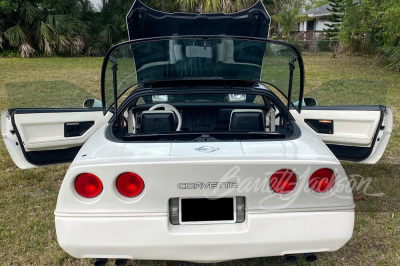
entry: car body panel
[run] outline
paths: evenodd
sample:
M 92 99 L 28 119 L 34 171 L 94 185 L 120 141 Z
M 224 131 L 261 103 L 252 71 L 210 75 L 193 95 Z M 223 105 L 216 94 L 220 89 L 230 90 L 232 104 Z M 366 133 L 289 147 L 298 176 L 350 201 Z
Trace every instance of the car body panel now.
M 107 123 L 112 114 L 108 113 L 105 118 L 100 111 L 87 112 L 89 110 L 80 110 L 58 112 L 43 110 L 26 110 L 13 113 L 3 109 L 2 116 L 2 135 L 7 148 L 14 162 L 22 169 L 27 169 L 50 164 L 70 162 L 75 156 L 79 149 L 99 127 Z M 371 164 L 376 163 L 382 156 L 390 138 L 393 122 L 393 115 L 390 107 L 386 107 L 384 112 L 376 108 L 371 110 L 367 107 L 350 110 L 346 106 L 341 110 L 334 106 L 333 110 L 307 109 L 300 115 L 295 111 L 291 112 L 298 123 L 309 129 L 320 139 L 333 150 L 337 158 L 343 160 L 358 161 Z M 90 120 L 96 121 L 94 126 L 87 131 L 83 136 L 69 138 L 64 136 L 64 124 Z M 303 119 L 323 119 L 334 120 L 334 134 L 317 134 Z M 336 146 L 344 146 L 350 149 L 362 149 L 361 157 L 348 157 L 348 150 L 335 150 Z M 284 142 L 284 145 L 271 145 L 270 149 L 277 149 L 276 155 L 290 147 L 292 152 L 296 152 L 296 147 Z M 262 153 L 262 146 L 250 144 L 240 147 L 244 151 L 252 147 Z M 68 158 L 64 157 L 57 158 L 54 154 L 62 154 L 69 153 Z M 179 153 L 178 145 L 174 145 L 174 152 Z M 313 148 L 317 147 L 319 143 L 314 143 Z M 141 154 L 148 156 L 148 150 L 146 154 Z
M 111 113 L 104 116 L 101 109 L 94 110 L 86 109 L 18 109 L 12 110 L 4 109 L 1 115 L 1 124 L 2 135 L 7 148 L 13 160 L 19 168 L 24 169 L 34 168 L 38 166 L 59 163 L 71 162 L 80 148 L 98 128 L 107 123 L 111 117 Z M 81 128 L 81 132 L 75 136 L 67 136 L 68 132 L 66 131 L 68 126 L 74 127 L 77 126 L 79 132 L 79 123 L 84 123 L 91 122 L 86 128 Z
M 300 115 L 294 110 L 291 111 L 297 122 L 308 128 L 331 149 L 337 158 L 342 160 L 353 161 L 369 164 L 374 164 L 381 158 L 386 147 L 389 141 L 393 125 L 393 116 L 392 109 L 388 106 L 323 106 L 319 107 L 306 107 Z M 315 128 L 306 123 L 307 119 L 322 120 L 332 121 L 333 125 L 333 130 L 332 134 L 318 133 Z
M 215 197 L 246 196 L 247 211 L 259 211 L 305 210 L 317 208 L 327 210 L 342 208 L 352 209 L 354 205 L 349 182 L 345 173 L 339 162 L 325 145 L 306 129 L 302 127 L 302 136 L 296 140 L 267 142 L 208 142 L 195 145 L 184 143 L 118 143 L 105 139 L 106 130 L 104 126 L 84 145 L 71 165 L 60 189 L 56 213 L 105 213 L 168 212 L 167 201 L 173 197 Z M 123 172 L 134 172 L 142 177 L 146 185 L 145 189 L 141 195 L 133 199 L 124 198 L 115 190 L 115 180 Z M 80 173 L 91 172 L 101 179 L 105 188 L 99 197 L 92 199 L 86 199 L 78 196 L 73 187 L 75 179 Z M 274 172 L 288 167 L 296 173 L 298 180 L 298 185 L 294 191 L 286 195 L 276 195 L 266 183 Z M 327 167 L 334 171 L 337 179 L 335 189 L 322 195 L 310 192 L 307 179 L 316 169 Z M 239 190 L 230 188 L 210 189 L 180 189 L 178 183 L 196 183 L 197 182 L 237 182 Z M 195 149 L 206 145 L 219 150 L 205 155 Z M 319 149 L 307 148 L 315 146 L 316 142 Z M 238 148 L 232 153 L 232 145 Z M 181 152 L 175 153 L 174 146 Z
M 83 258 L 101 257 L 114 258 L 172 260 L 180 260 L 202 262 L 212 262 L 253 257 L 274 256 L 297 253 L 333 251 L 344 245 L 351 237 L 354 223 L 354 204 L 350 184 L 342 167 L 330 150 L 306 128 L 300 125 L 301 137 L 290 141 L 244 142 L 200 142 L 195 144 L 181 143 L 155 143 L 116 142 L 107 138 L 107 126 L 101 127 L 83 147 L 70 167 L 60 189 L 55 215 L 57 235 L 60 246 L 74 257 Z M 169 222 L 168 200 L 173 197 L 184 198 L 214 198 L 244 196 L 246 200 L 246 214 L 244 222 L 231 224 L 173 225 Z M 115 188 L 116 179 L 122 173 L 128 171 L 138 173 L 145 181 L 145 189 L 137 198 L 123 198 Z M 76 176 L 89 171 L 102 179 L 104 189 L 98 197 L 91 199 L 81 198 L 75 191 L 73 186 Z M 298 184 L 293 192 L 283 195 L 276 195 L 268 185 L 269 178 L 277 169 L 290 168 L 297 174 Z M 319 194 L 309 190 L 308 179 L 312 172 L 323 167 L 335 170 L 336 182 L 331 192 Z M 212 182 L 236 182 L 236 188 L 219 187 L 213 190 L 208 186 L 182 186 L 182 184 L 208 184 Z M 154 247 L 164 250 L 155 254 Z M 206 146 L 215 149 L 197 149 Z
M 119 258 L 153 260 L 173 260 L 190 261 L 206 263 L 246 258 L 333 251 L 337 250 L 343 246 L 352 236 L 354 220 L 354 211 L 325 211 L 323 212 L 299 212 L 248 214 L 244 223 L 228 224 L 196 225 L 171 225 L 168 220 L 167 214 L 163 213 L 151 215 L 147 213 L 139 215 L 117 216 L 66 216 L 56 213 L 55 221 L 58 241 L 61 247 L 72 256 L 79 258 Z

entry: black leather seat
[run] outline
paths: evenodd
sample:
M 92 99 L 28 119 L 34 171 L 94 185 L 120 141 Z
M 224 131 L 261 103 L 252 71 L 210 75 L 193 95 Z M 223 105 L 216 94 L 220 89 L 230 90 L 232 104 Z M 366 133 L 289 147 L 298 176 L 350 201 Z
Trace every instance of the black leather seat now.
M 262 110 L 256 109 L 236 109 L 232 111 L 230 119 L 229 129 L 232 131 L 265 131 L 265 123 L 264 114 Z
M 159 110 L 161 111 L 144 111 L 142 114 L 142 118 L 140 128 L 140 132 L 143 133 L 147 133 L 168 132 L 175 131 L 175 129 L 174 116 L 172 111 L 163 111 Z

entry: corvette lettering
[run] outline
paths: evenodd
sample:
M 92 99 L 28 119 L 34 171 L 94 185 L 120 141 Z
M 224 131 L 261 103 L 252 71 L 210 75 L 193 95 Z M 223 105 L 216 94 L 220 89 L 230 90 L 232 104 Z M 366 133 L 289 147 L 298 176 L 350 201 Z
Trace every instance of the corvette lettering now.
M 196 182 L 192 183 L 178 183 L 177 188 L 180 189 L 209 189 L 228 188 L 236 188 L 238 187 L 237 182 L 205 182 L 207 183 L 201 182 Z

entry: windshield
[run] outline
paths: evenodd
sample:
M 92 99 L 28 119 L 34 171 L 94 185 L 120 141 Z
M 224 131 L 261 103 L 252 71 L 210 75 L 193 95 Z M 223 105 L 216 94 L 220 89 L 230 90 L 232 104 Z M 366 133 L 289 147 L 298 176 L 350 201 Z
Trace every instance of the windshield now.
M 103 99 L 103 105 L 110 107 L 114 102 L 114 97 L 119 98 L 130 88 L 139 83 L 149 83 L 157 81 L 176 80 L 242 80 L 262 82 L 269 84 L 280 92 L 287 99 L 289 95 L 291 67 L 292 69 L 292 85 L 291 102 L 301 102 L 303 84 L 303 68 L 302 61 L 297 50 L 286 44 L 274 41 L 250 38 L 219 38 L 212 37 L 208 38 L 202 37 L 185 38 L 181 37 L 172 38 L 152 39 L 141 41 L 132 41 L 118 45 L 110 50 L 103 65 L 102 87 Z

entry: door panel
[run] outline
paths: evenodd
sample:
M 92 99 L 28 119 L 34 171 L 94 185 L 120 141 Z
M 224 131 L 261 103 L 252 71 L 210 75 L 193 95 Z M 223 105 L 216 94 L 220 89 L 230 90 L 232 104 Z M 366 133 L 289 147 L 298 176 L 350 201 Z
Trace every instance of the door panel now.
M 364 146 L 370 146 L 372 142 L 377 126 L 380 121 L 381 114 L 380 110 L 366 112 L 357 110 L 350 111 L 344 110 L 302 110 L 302 117 L 308 119 L 332 121 L 334 126 L 334 130 L 332 134 L 320 134 L 316 132 L 321 140 L 322 140 L 327 144 L 334 144 Z
M 2 111 L 1 127 L 3 138 L 10 155 L 17 166 L 23 169 L 32 168 L 38 166 L 60 163 L 71 162 L 81 147 L 97 129 L 108 122 L 112 114 L 103 115 L 102 109 L 15 109 L 7 110 Z
M 393 113 L 390 107 L 380 106 L 326 106 L 320 107 L 316 106 L 314 107 L 305 107 L 300 114 L 291 109 L 291 113 L 298 123 L 308 128 L 329 147 L 338 159 L 352 161 L 356 161 L 366 163 L 376 163 L 383 154 L 389 140 L 392 128 Z M 329 128 L 333 130 L 326 130 Z

